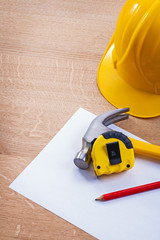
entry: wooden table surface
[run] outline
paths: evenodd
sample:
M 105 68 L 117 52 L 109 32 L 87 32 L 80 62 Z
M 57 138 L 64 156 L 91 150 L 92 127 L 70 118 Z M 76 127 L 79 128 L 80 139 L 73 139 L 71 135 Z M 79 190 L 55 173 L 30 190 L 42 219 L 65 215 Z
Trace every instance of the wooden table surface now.
M 0 239 L 55 239 L 90 240 L 95 238 L 13 191 L 8 186 L 36 156 L 55 135 L 78 108 L 82 107 L 96 114 L 115 109 L 112 105 L 107 102 L 100 93 L 96 83 L 96 79 L 97 69 L 102 56 L 115 28 L 117 18 L 125 0 L 92 0 L 71 0 L 67 1 L 63 0 L 56 0 L 52 1 L 48 0 L 16 0 L 9 1 L 0 0 L 0 24 L 1 28 L 0 37 L 0 155 Z M 117 125 L 155 144 L 160 144 L 160 117 L 149 119 L 141 119 L 130 117 L 130 119 L 120 123 Z

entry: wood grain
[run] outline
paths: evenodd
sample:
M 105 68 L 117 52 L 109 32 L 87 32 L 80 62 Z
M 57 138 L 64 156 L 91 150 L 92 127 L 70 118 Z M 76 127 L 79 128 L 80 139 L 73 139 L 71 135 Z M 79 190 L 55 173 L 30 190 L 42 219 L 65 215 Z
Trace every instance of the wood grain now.
M 9 185 L 55 135 L 78 108 L 82 107 L 96 114 L 106 111 L 114 109 L 102 96 L 99 91 L 96 82 L 96 76 L 99 63 L 107 45 L 113 33 L 119 13 L 125 1 L 123 0 L 88 1 L 42 0 L 29 1 L 22 0 L 12 1 L 0 0 L 0 27 L 1 31 L 0 38 L 0 203 L 0 239 L 57 239 L 88 240 L 94 238 L 81 230 L 9 189 Z M 132 117 L 128 120 L 117 124 L 127 130 L 155 144 L 160 144 L 160 118 L 146 119 L 140 119 Z

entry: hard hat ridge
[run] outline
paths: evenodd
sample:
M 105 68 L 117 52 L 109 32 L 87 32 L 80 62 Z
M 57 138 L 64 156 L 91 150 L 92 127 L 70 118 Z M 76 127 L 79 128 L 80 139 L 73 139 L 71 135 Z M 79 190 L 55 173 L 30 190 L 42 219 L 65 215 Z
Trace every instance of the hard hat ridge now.
M 135 14 L 138 15 L 138 20 L 137 24 L 134 24 L 134 29 L 132 21 L 128 21 L 127 26 L 123 25 L 121 22 L 121 17 L 119 17 L 119 23 L 121 23 L 121 28 L 123 33 L 119 37 L 119 32 L 117 35 L 117 28 L 120 26 L 117 26 L 115 33 L 115 41 L 114 48 L 112 54 L 114 65 L 117 69 L 118 72 L 123 78 L 126 81 L 132 86 L 140 90 L 145 91 L 151 92 L 156 94 L 159 92 L 157 88 L 159 84 L 156 82 L 160 81 L 160 76 L 159 71 L 154 71 L 155 76 L 157 73 L 156 80 L 153 75 L 153 64 L 149 60 L 151 56 L 154 57 L 153 55 L 157 52 L 157 50 L 160 46 L 160 41 L 156 45 L 157 39 L 152 37 L 152 30 L 155 26 L 155 21 L 157 21 L 156 17 L 159 16 L 160 12 L 160 2 L 156 0 L 154 3 L 150 3 L 148 10 L 142 15 L 139 7 L 134 8 L 133 14 L 135 18 Z M 123 49 L 123 53 L 119 54 L 119 50 Z M 157 64 L 160 70 L 160 60 Z M 156 46 L 156 48 L 153 52 L 153 46 Z M 123 36 L 128 36 L 127 35 L 131 36 L 128 38 Z M 130 28 L 131 26 L 132 32 L 131 34 Z M 125 13 L 121 16 L 124 17 Z M 157 33 L 159 29 L 156 29 Z M 133 21 L 133 16 L 131 18 Z M 150 74 L 147 72 L 150 71 Z M 127 43 L 126 38 L 128 41 Z M 137 81 L 134 80 L 137 79 Z

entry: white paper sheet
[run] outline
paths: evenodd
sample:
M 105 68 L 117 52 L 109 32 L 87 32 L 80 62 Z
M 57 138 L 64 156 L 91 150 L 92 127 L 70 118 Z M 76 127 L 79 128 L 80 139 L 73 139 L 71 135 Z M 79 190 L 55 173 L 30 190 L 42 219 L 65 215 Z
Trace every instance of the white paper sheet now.
M 159 220 L 160 214 L 160 189 L 138 194 L 105 202 L 98 202 L 94 199 L 105 193 L 152 182 L 160 180 L 160 165 L 158 161 L 145 158 L 140 158 L 136 157 L 135 162 L 135 166 L 130 170 L 118 174 L 114 174 L 97 178 L 94 173 L 92 163 L 89 170 L 80 170 L 74 165 L 73 160 L 76 154 L 81 148 L 81 139 L 95 115 L 81 108 L 80 108 L 41 152 L 21 174 L 16 179 L 10 186 L 10 188 L 66 220 L 97 238 L 101 240 L 152 240 L 160 240 L 160 234 Z M 112 124 L 111 128 L 120 131 L 129 136 L 136 137 Z

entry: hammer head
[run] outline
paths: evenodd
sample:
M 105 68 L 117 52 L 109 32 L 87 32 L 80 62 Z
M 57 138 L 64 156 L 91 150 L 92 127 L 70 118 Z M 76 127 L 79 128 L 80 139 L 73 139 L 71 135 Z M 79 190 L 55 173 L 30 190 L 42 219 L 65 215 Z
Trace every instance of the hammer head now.
M 90 150 L 91 144 L 87 142 L 86 141 L 83 137 L 82 142 L 82 148 L 77 154 L 74 160 L 75 165 L 79 168 L 82 169 L 86 169 L 90 166 L 89 165 L 91 158 L 91 148 Z
M 89 165 L 89 163 L 91 159 L 91 145 L 92 141 L 99 137 L 101 134 L 110 130 L 107 126 L 116 122 L 118 122 L 126 119 L 130 116 L 127 114 L 123 114 L 129 111 L 129 108 L 121 108 L 123 109 L 118 109 L 113 111 L 107 112 L 104 113 L 96 117 L 91 123 L 82 140 L 82 148 L 77 154 L 74 160 L 75 165 L 80 168 L 83 169 L 87 169 Z

